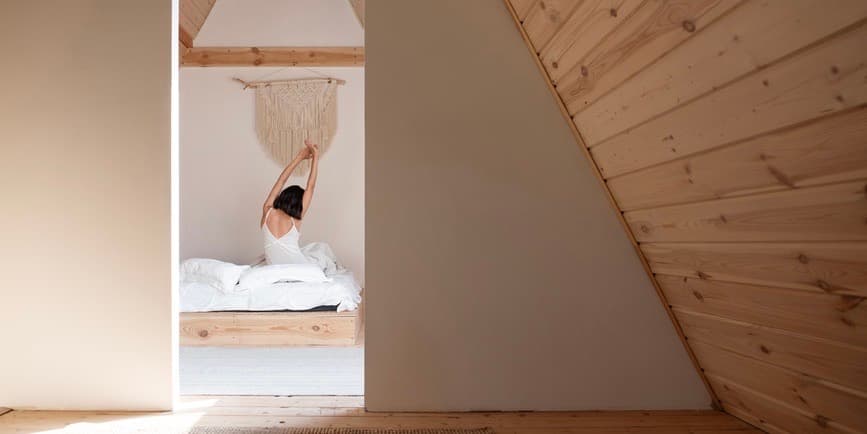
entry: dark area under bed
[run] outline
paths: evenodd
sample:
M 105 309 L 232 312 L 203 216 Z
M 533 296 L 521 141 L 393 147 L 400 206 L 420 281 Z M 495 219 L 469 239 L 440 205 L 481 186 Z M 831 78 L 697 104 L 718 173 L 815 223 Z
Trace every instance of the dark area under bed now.
M 217 312 L 246 313 L 279 312 L 318 312 L 337 311 L 337 305 L 327 305 L 323 306 L 318 306 L 310 309 L 304 310 L 291 310 L 287 309 L 281 310 L 264 310 L 260 311 L 240 310 L 226 310 L 214 311 Z

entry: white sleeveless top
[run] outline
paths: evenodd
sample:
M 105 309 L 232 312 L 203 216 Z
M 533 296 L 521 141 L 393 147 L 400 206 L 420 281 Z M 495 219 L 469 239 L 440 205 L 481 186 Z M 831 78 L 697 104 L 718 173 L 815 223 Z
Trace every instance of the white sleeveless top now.
M 266 212 L 265 221 L 262 227 L 264 239 L 264 247 L 266 259 L 268 264 L 305 264 L 309 262 L 299 247 L 299 242 L 300 234 L 292 218 L 292 228 L 280 238 L 275 237 L 267 226 L 268 217 L 273 207 Z

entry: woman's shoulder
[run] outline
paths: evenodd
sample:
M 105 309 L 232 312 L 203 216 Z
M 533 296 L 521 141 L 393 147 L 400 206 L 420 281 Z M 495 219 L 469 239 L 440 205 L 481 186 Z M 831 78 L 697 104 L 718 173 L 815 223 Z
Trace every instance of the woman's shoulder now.
M 301 223 L 301 219 L 296 219 L 278 208 L 272 208 L 272 210 L 266 218 L 265 220 L 265 224 L 274 229 L 291 229 L 292 226 L 297 226 L 300 230 Z

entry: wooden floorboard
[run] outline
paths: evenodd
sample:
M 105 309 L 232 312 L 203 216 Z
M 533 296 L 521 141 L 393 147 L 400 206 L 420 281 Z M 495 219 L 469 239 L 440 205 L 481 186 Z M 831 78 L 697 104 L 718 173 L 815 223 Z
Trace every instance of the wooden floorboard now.
M 0 418 L 0 433 L 34 433 L 48 431 L 52 433 L 148 432 L 157 433 L 186 433 L 194 426 L 259 427 L 349 427 L 400 428 L 491 427 L 498 433 L 555 433 L 631 432 L 666 433 L 761 432 L 730 415 L 714 411 L 593 411 L 571 412 L 479 412 L 457 413 L 398 413 L 366 412 L 363 407 L 363 397 L 225 396 L 184 396 L 179 409 L 173 413 L 101 412 L 13 411 Z

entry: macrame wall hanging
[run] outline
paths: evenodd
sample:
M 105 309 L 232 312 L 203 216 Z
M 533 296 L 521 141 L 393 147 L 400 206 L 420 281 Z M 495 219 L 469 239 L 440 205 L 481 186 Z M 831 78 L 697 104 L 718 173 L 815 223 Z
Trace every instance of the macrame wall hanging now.
M 335 134 L 337 125 L 337 112 L 336 89 L 338 84 L 344 84 L 342 80 L 326 78 L 322 79 L 304 79 L 264 82 L 247 82 L 235 79 L 244 84 L 245 89 L 251 87 L 255 88 L 255 127 L 259 141 L 266 153 L 277 163 L 284 166 L 290 162 L 298 152 L 305 147 L 305 139 L 318 144 L 322 153 L 326 153 Z M 305 175 L 309 169 L 309 161 L 305 161 L 296 168 L 296 174 Z

